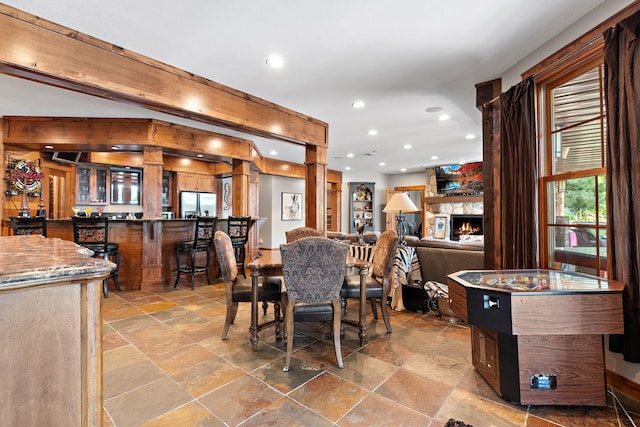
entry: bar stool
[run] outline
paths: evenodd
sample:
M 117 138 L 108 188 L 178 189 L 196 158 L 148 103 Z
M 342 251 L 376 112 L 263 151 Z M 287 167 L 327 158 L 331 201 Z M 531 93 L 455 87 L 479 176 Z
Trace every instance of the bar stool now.
M 230 216 L 228 219 L 228 228 L 227 233 L 231 240 L 235 255 L 237 265 L 242 273 L 244 278 L 246 278 L 245 265 L 246 250 L 245 245 L 247 244 L 251 217 L 236 217 Z
M 177 247 L 176 254 L 177 275 L 174 288 L 178 285 L 181 273 L 191 273 L 191 286 L 194 290 L 194 277 L 196 272 L 205 272 L 207 283 L 211 285 L 209 274 L 210 250 L 213 242 L 217 217 L 197 216 L 193 239 L 179 242 Z M 196 265 L 196 254 L 199 252 L 206 252 L 206 264 L 202 265 Z M 181 254 L 189 254 L 189 262 L 184 265 L 180 265 L 180 258 Z
M 13 231 L 13 235 L 41 235 L 46 238 L 46 219 L 44 216 L 30 217 L 10 216 Z
M 108 277 L 103 280 L 103 293 L 105 298 L 108 298 L 108 279 L 113 279 L 116 290 L 121 291 L 118 278 L 118 274 L 120 265 L 119 244 L 108 241 L 108 216 L 90 217 L 86 217 L 72 216 L 75 243 L 94 251 L 93 257 L 99 257 L 110 260 L 116 264 L 116 268 L 111 273 Z

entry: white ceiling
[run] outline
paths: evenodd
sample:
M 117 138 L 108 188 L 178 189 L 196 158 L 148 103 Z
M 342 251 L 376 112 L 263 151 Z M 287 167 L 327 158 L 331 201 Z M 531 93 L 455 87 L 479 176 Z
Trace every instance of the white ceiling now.
M 475 105 L 475 84 L 500 77 L 502 73 L 605 0 L 465 0 L 449 1 L 417 0 L 187 0 L 179 2 L 175 0 L 8 0 L 6 4 L 76 30 L 329 123 L 329 168 L 398 173 L 402 167 L 414 172 L 432 165 L 482 160 L 481 116 Z M 234 135 L 238 133 L 0 74 L 0 115 L 88 116 L 93 117 L 150 117 Z M 303 163 L 305 150 L 295 145 L 243 135 L 255 141 L 264 156 Z M 268 67 L 264 60 L 274 52 L 284 56 L 286 64 L 281 70 Z M 437 106 L 452 118 L 444 123 L 424 109 Z M 355 110 L 350 104 L 359 98 L 367 103 L 365 109 Z M 477 136 L 475 140 L 464 139 L 469 132 Z M 366 134 L 371 129 L 379 130 L 376 136 Z M 405 144 L 412 144 L 412 150 L 402 149 Z M 350 152 L 356 155 L 350 159 L 345 156 Z M 279 155 L 268 154 L 273 148 Z

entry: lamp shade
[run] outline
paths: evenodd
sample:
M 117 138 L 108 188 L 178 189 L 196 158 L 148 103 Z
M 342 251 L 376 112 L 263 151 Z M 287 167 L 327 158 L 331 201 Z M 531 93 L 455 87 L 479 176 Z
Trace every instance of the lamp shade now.
M 406 193 L 400 192 L 399 193 L 395 193 L 384 208 L 382 212 L 396 212 L 394 211 L 403 212 L 415 212 L 419 211 L 419 210 Z

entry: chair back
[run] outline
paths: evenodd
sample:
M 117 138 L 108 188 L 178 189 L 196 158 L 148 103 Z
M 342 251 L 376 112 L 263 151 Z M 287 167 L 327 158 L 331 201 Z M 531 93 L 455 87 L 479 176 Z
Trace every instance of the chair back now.
M 309 227 L 299 227 L 292 230 L 285 232 L 286 240 L 287 243 L 290 243 L 304 237 L 318 237 L 323 236 L 322 232 L 316 229 Z
M 230 238 L 235 245 L 242 244 L 246 244 L 248 240 L 249 230 L 251 217 L 237 217 L 229 216 L 228 219 L 228 228 L 227 233 Z
M 371 273 L 372 277 L 383 278 L 388 278 L 391 271 L 399 244 L 399 240 L 398 235 L 395 230 L 387 230 L 381 234 L 377 240 L 376 247 L 373 257 L 371 269 Z
M 74 242 L 77 244 L 84 246 L 92 246 L 94 247 L 103 246 L 105 249 L 108 242 L 108 216 L 92 217 L 87 217 L 73 216 Z
M 340 297 L 340 290 L 344 281 L 346 268 L 346 260 L 349 249 L 348 245 L 323 237 L 306 237 L 287 244 L 280 245 L 283 268 L 284 284 L 286 288 L 289 300 L 311 304 L 329 301 Z
M 194 239 L 194 245 L 200 248 L 210 247 L 213 244 L 215 229 L 217 221 L 217 217 L 199 216 L 196 219 Z
M 46 219 L 44 216 L 30 217 L 22 217 L 10 216 L 13 231 L 13 235 L 41 235 L 46 237 Z
M 238 270 L 235 258 L 235 253 L 231 239 L 224 231 L 219 230 L 214 233 L 214 245 L 223 280 L 226 285 L 233 284 L 237 277 Z

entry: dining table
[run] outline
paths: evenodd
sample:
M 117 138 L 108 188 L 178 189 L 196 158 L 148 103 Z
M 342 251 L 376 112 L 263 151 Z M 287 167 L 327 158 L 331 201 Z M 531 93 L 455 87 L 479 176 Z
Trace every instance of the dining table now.
M 260 281 L 260 277 L 265 276 L 275 277 L 282 276 L 282 259 L 279 249 L 261 251 L 259 257 L 251 261 L 247 266 L 250 270 L 250 274 L 252 279 L 251 312 L 250 339 L 254 351 L 257 350 L 259 339 L 258 333 L 264 328 L 275 325 L 276 327 L 276 335 L 279 335 L 279 330 L 281 319 L 276 319 L 260 323 L 258 318 L 259 312 L 258 290 Z M 360 299 L 359 314 L 357 322 L 349 319 L 342 319 L 343 323 L 358 327 L 359 331 L 360 344 L 365 345 L 367 334 L 366 311 L 366 277 L 369 273 L 370 264 L 367 261 L 348 255 L 346 261 L 347 272 L 352 269 L 357 269 L 360 276 Z M 287 285 L 283 283 L 283 287 Z

